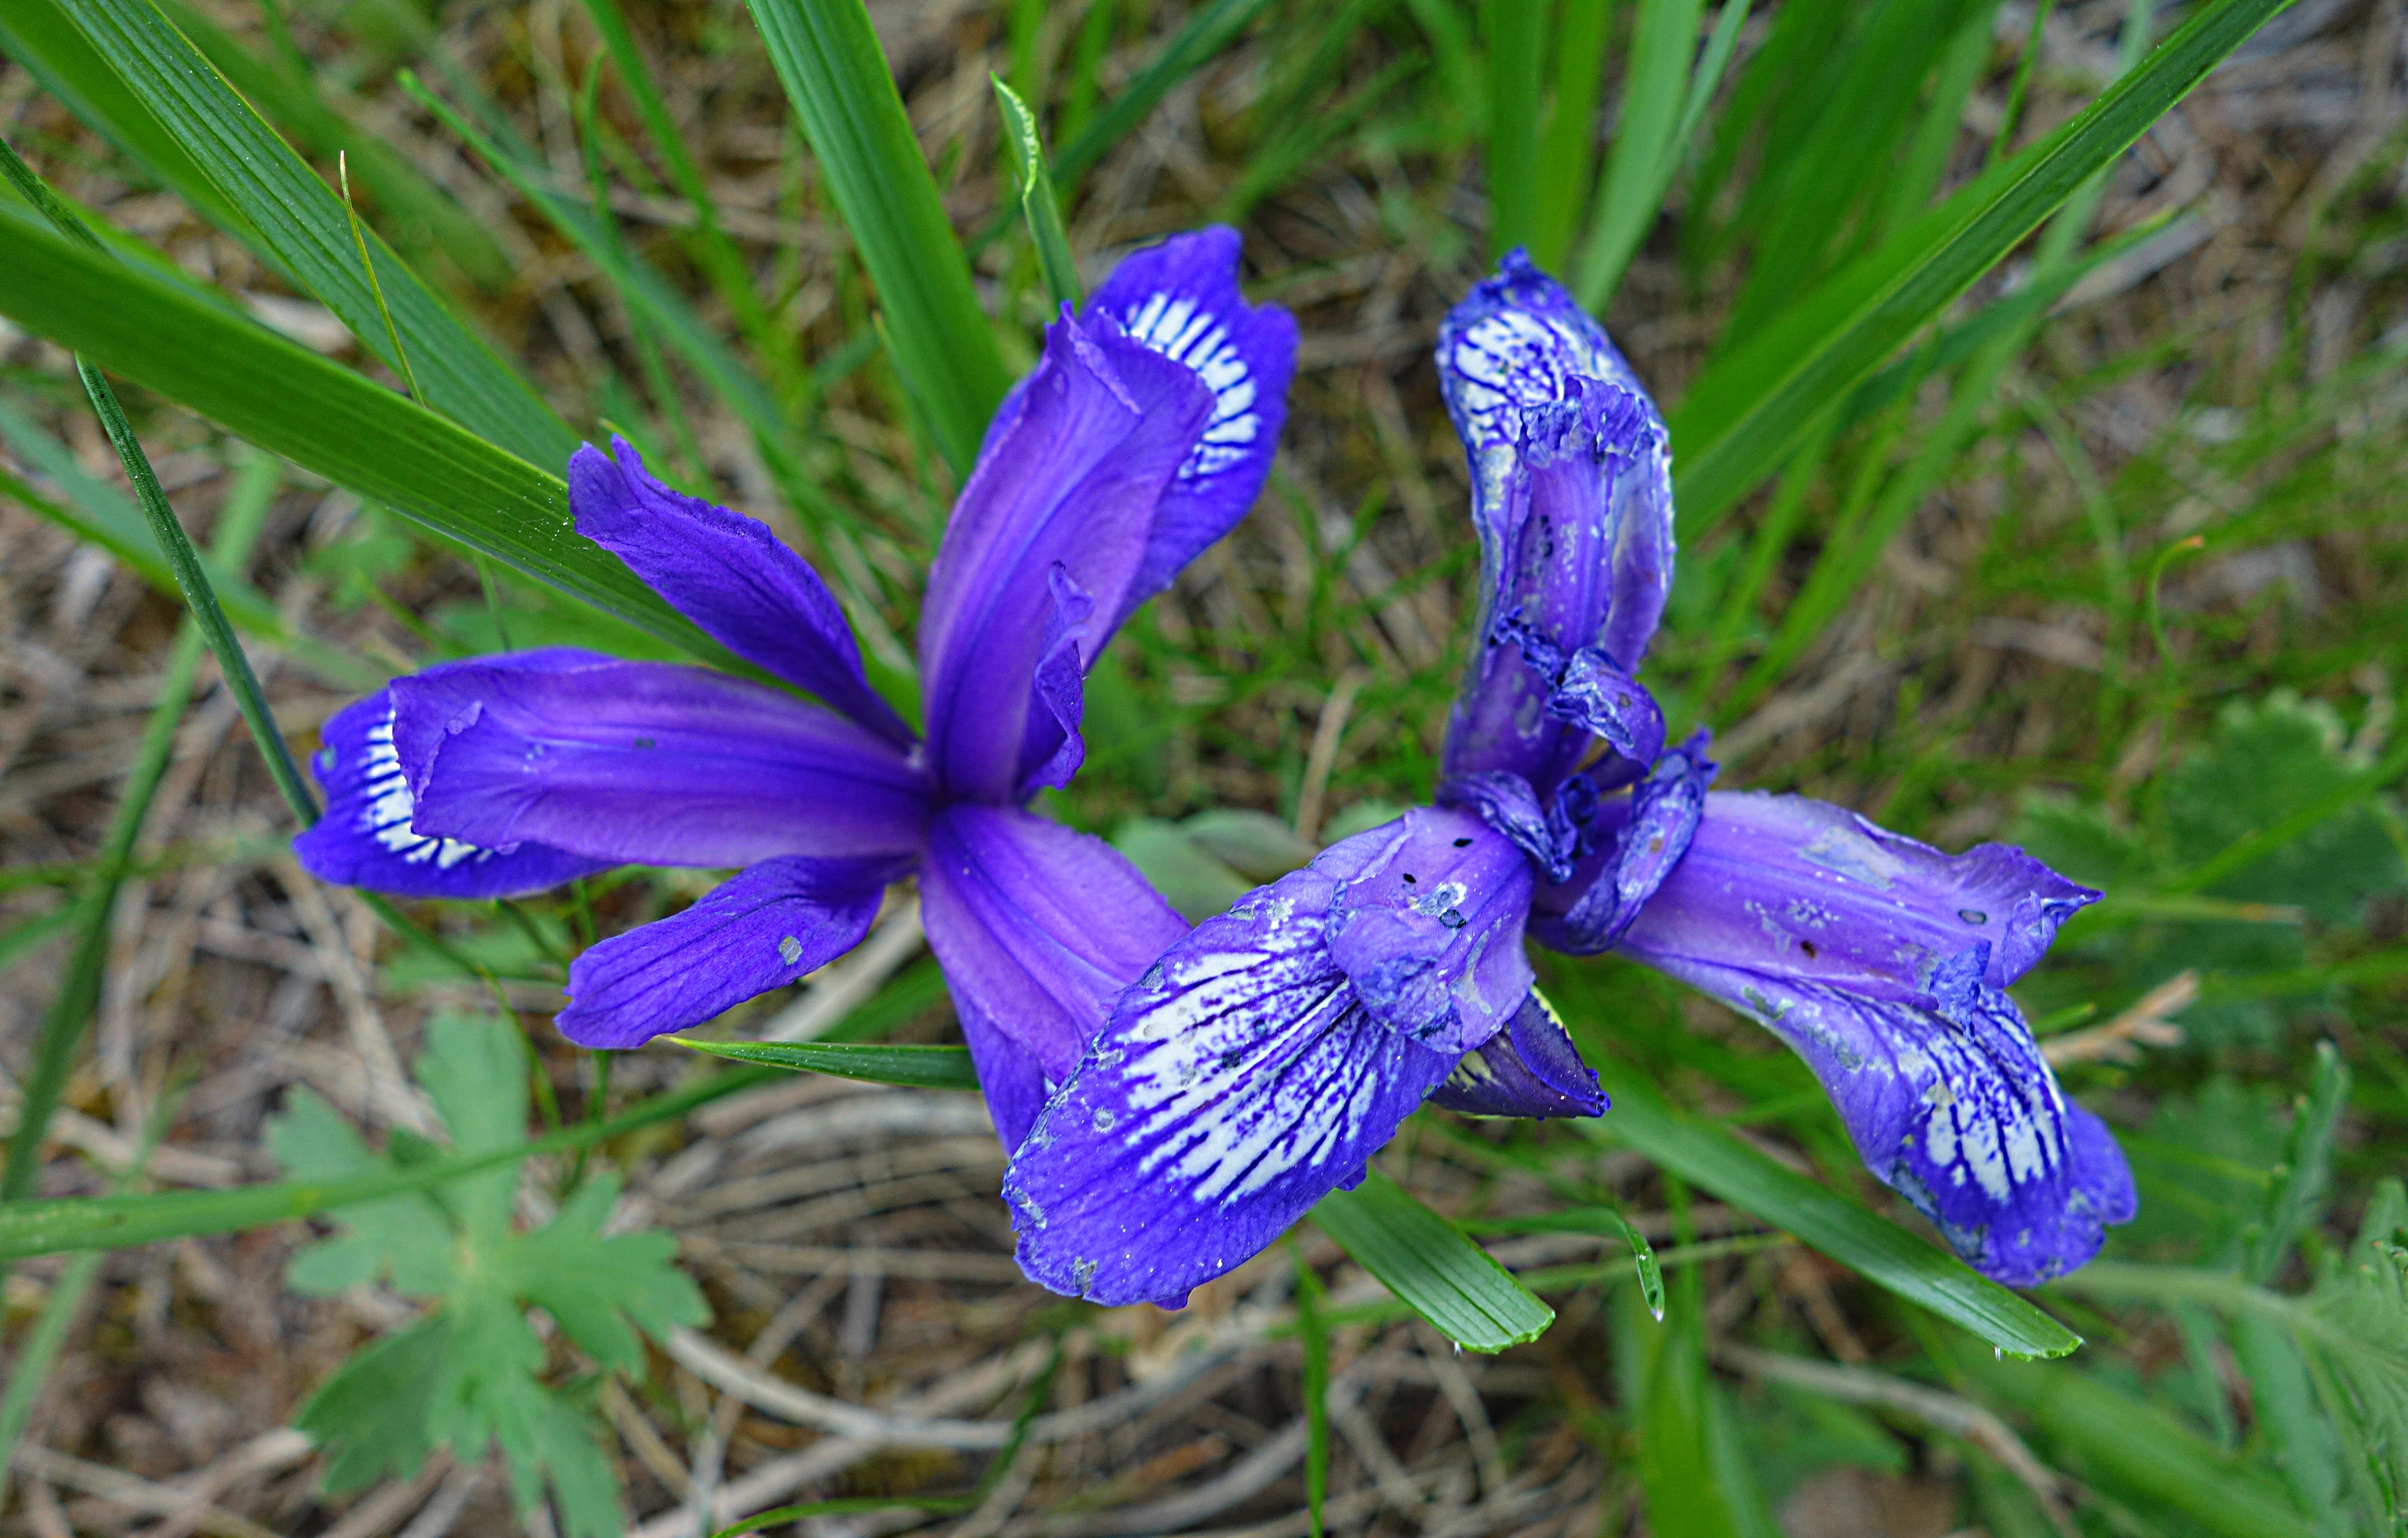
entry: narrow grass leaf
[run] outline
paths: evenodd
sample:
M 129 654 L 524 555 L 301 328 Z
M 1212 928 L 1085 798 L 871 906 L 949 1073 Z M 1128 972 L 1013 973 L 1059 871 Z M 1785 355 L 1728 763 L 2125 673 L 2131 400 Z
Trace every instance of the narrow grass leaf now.
M 564 480 L 367 379 L 150 276 L 44 232 L 24 228 L 11 237 L 10 260 L 0 263 L 0 313 L 294 463 L 383 505 L 443 534 L 698 656 L 724 662 L 727 655 L 644 586 L 617 560 L 574 532 Z
M 1562 0 L 1550 40 L 1555 55 L 1553 95 L 1539 144 L 1535 214 L 1530 244 L 1534 259 L 1548 271 L 1562 271 L 1594 178 L 1596 119 L 1606 52 L 1607 0 Z
M 976 1090 L 980 1085 L 967 1047 L 941 1046 L 901 1046 L 873 1043 L 711 1041 L 675 1036 L 677 1044 L 727 1060 L 800 1072 L 815 1072 L 861 1081 L 924 1089 Z
M 2316 1045 L 2314 1076 L 2307 1091 L 2296 1099 L 2293 1122 L 2286 1136 L 2282 1161 L 2275 1169 L 2277 1183 L 2270 1191 L 2264 1214 L 2247 1238 L 2246 1276 L 2260 1286 L 2272 1281 L 2284 1265 L 2301 1232 L 2319 1220 L 2331 1177 L 2333 1147 L 2352 1079 L 2348 1067 L 2330 1040 Z
M 1554 1311 L 1528 1291 L 1464 1232 L 1384 1175 L 1373 1171 L 1353 1190 L 1333 1191 L 1312 1209 L 1311 1219 L 1401 1300 L 1449 1339 L 1469 1349 L 1493 1353 L 1537 1338 L 1554 1320 Z
M 1541 80 L 1546 29 L 1547 0 L 1484 0 L 1488 71 L 1487 174 L 1492 255 L 1533 242 L 1538 231 Z
M 1613 1108 L 1602 1118 L 1575 1123 L 1591 1137 L 1630 1148 L 1674 1174 L 1772 1224 L 1884 1288 L 1973 1333 L 2001 1352 L 2024 1358 L 2060 1358 L 2081 1346 L 2081 1339 L 2026 1300 L 1843 1195 L 1784 1166 L 1724 1129 L 1674 1111 L 1632 1084 L 1621 1081 L 1609 1084 Z
M 200 51 L 145 0 L 61 0 L 70 17 L 265 241 L 289 274 L 330 308 L 367 349 L 399 371 L 405 361 L 387 331 L 376 287 L 352 249 L 349 213 L 343 203 L 235 90 Z M 390 304 L 395 332 L 424 385 L 424 402 L 493 441 L 538 463 L 565 463 L 577 437 L 521 377 L 466 327 L 379 238 L 369 241 Z
M 1269 4 L 1269 0 L 1216 0 L 1192 14 L 1148 64 L 1113 98 L 1110 106 L 1055 155 L 1052 167 L 1054 183 L 1074 192 L 1082 177 L 1151 113 L 1168 93 L 1217 55 Z
M 1619 119 L 1573 287 L 1577 299 L 1592 312 L 1601 311 L 1652 222 L 1680 150 L 1672 137 L 1688 88 L 1703 0 L 1640 0 Z
M 978 303 L 970 272 L 861 0 L 750 0 L 751 9 L 827 185 L 881 300 L 890 349 L 956 475 L 966 475 L 1009 380 L 992 328 Z
M 1041 146 L 1037 121 L 1025 104 L 1000 77 L 990 76 L 1001 117 L 1007 151 L 1020 188 L 1020 201 L 1048 292 L 1054 304 L 1077 306 L 1083 296 Z
M 1818 410 L 1870 374 L 2129 145 L 2284 5 L 2286 0 L 2213 0 L 2174 35 L 2057 132 L 1977 180 L 1788 308 L 1769 327 L 1712 364 L 1671 416 L 1682 535 L 1693 539 L 1784 458 Z
M 1307 1429 L 1305 1480 L 1310 1538 L 1323 1538 L 1330 1447 L 1327 1396 L 1330 1362 L 1328 1330 L 1324 1316 L 1325 1288 L 1291 1236 L 1289 1241 L 1295 1281 L 1295 1300 L 1303 1354 L 1302 1383 Z
M 451 1155 L 402 1168 L 336 1180 L 289 1179 L 220 1190 L 183 1190 L 132 1196 L 26 1201 L 0 1203 L 0 1260 L 96 1248 L 121 1248 L 185 1236 L 238 1232 L 312 1216 L 350 1205 L 427 1190 L 536 1156 L 585 1149 L 644 1127 L 677 1118 L 711 1101 L 775 1081 L 776 1069 L 749 1067 L 720 1074 L 678 1090 L 643 1101 L 606 1120 L 582 1120 L 524 1142 L 479 1153 Z

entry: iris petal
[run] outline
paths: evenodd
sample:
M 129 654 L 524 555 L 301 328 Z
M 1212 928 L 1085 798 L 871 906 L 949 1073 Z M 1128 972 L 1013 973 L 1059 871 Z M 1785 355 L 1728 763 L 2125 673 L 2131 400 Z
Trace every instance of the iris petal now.
M 1450 1075 L 1429 1097 L 1432 1104 L 1468 1115 L 1532 1118 L 1599 1116 L 1610 1107 L 1596 1073 L 1585 1064 L 1549 1003 L 1534 990 L 1516 1012 L 1505 1032 L 1466 1054 Z
M 1541 893 L 1531 932 L 1541 943 L 1570 955 L 1593 954 L 1610 947 L 1639 918 L 1649 901 L 1684 859 L 1702 819 L 1716 765 L 1705 758 L 1706 733 L 1700 731 L 1686 745 L 1659 758 L 1626 801 L 1602 805 L 1589 825 L 1600 853 L 1585 871 L 1585 885 L 1570 885 L 1569 900 L 1563 892 Z
M 587 444 L 573 455 L 567 467 L 571 504 L 579 532 L 619 556 L 673 607 L 741 657 L 798 687 L 896 746 L 909 748 L 913 734 L 866 681 L 856 640 L 839 606 L 818 574 L 757 520 L 675 491 L 649 474 L 637 451 L 623 439 L 612 439 L 617 462 Z
M 540 672 L 472 663 L 394 681 L 394 745 L 415 798 L 418 830 L 488 847 L 530 840 L 608 862 L 728 868 L 782 855 L 847 858 L 916 854 L 929 810 L 924 780 L 890 745 L 847 719 L 774 689 L 690 667 L 595 659 L 571 670 Z
M 591 858 L 527 840 L 482 845 L 418 831 L 413 822 L 417 805 L 394 742 L 395 701 L 390 685 L 348 706 L 327 721 L 322 732 L 322 747 L 309 762 L 328 803 L 322 819 L 295 838 L 294 850 L 304 866 L 320 879 L 408 897 L 478 900 L 533 893 L 609 867 L 615 861 Z M 572 648 L 551 648 L 440 665 L 419 676 L 427 677 L 467 667 L 539 670 L 576 668 L 609 660 Z
M 682 911 L 596 944 L 580 954 L 570 966 L 567 992 L 572 1001 L 555 1022 L 567 1038 L 588 1047 L 632 1048 L 655 1036 L 698 1025 L 748 999 L 796 981 L 858 945 L 878 911 L 884 887 L 905 868 L 893 861 L 832 861 L 785 856 L 759 862 L 733 877 Z

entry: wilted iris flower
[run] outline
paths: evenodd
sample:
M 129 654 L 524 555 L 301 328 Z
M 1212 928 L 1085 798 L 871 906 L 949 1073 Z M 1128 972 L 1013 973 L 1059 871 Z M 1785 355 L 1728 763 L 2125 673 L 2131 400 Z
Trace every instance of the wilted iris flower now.
M 1052 1288 L 1110 1303 L 1173 1300 L 1256 1253 L 1328 1190 L 1359 1181 L 1369 1159 L 1423 1100 L 1494 1116 L 1596 1115 L 1605 1098 L 1532 983 L 1522 935 L 1575 955 L 1615 949 L 1689 982 L 1772 1028 L 1815 1069 L 1871 1171 L 1904 1195 L 1986 1275 L 2030 1285 L 2082 1263 L 2134 1205 L 2128 1172 L 2102 1123 L 2063 1098 L 2004 988 L 2039 960 L 2064 917 L 2098 896 L 2003 846 L 1949 857 L 1829 805 L 1792 796 L 1713 793 L 1703 736 L 1666 752 L 1662 713 L 1632 677 L 1662 613 L 1674 556 L 1669 461 L 1662 420 L 1610 341 L 1561 288 L 1516 253 L 1449 315 L 1438 349 L 1442 388 L 1469 458 L 1485 573 L 1478 644 L 1449 724 L 1438 805 L 1344 841 L 1177 941 L 1127 993 L 1019 1148 L 1006 1179 L 1025 1270 Z
M 320 877 L 409 896 L 486 898 L 531 891 L 624 862 L 742 870 L 684 911 L 594 946 L 572 963 L 561 1030 L 587 1047 L 629 1047 L 799 979 L 862 939 L 890 882 L 917 870 L 926 927 L 1008 1147 L 1074 1062 L 1112 996 L 1186 927 L 1111 847 L 1025 810 L 1037 790 L 1065 784 L 1082 762 L 1082 676 L 1123 619 L 1245 514 L 1261 488 L 1284 416 L 1296 329 L 1283 310 L 1248 307 L 1236 288 L 1237 234 L 1219 228 L 1172 239 L 1123 262 L 1075 319 L 1065 307 L 1037 367 L 1000 406 L 934 559 L 918 634 L 927 734 L 921 740 L 867 683 L 853 634 L 824 581 L 759 521 L 663 487 L 623 442 L 616 462 L 587 446 L 568 467 L 576 524 L 729 650 L 817 700 L 719 672 L 559 648 L 455 662 L 398 679 L 330 720 L 315 767 L 332 805 L 296 847 Z

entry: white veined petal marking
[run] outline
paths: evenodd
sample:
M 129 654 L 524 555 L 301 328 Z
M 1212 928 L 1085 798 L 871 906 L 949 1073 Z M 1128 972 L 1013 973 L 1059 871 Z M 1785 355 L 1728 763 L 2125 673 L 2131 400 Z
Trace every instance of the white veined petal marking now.
M 1511 442 L 1518 433 L 1520 411 L 1561 397 L 1564 379 L 1574 375 L 1602 378 L 1614 377 L 1609 364 L 1586 336 L 1571 327 L 1553 325 L 1525 310 L 1505 307 L 1482 316 L 1455 336 L 1448 360 L 1458 377 L 1453 390 L 1473 441 L 1484 449 L 1498 441 Z
M 1256 387 L 1249 362 L 1231 339 L 1228 327 L 1193 299 L 1156 291 L 1134 308 L 1116 317 L 1127 335 L 1162 356 L 1189 365 L 1214 394 L 1214 408 L 1198 443 L 1178 473 L 1179 481 L 1191 482 L 1226 470 L 1245 461 L 1260 429 Z
M 437 870 L 450 871 L 465 863 L 482 863 L 502 852 L 450 838 L 417 833 L 411 827 L 414 801 L 394 743 L 394 706 L 389 700 L 382 717 L 367 730 L 363 788 L 368 804 L 361 827 L 383 848 L 409 865 L 433 863 Z

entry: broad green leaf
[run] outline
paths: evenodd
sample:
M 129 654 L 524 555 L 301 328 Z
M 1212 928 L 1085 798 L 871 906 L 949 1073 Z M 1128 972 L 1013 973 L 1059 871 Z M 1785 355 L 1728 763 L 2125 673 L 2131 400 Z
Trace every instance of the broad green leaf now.
M 750 0 L 752 11 L 826 183 L 883 306 L 885 334 L 896 363 L 931 424 L 939 446 L 957 474 L 966 476 L 1009 379 L 990 324 L 979 306 L 969 269 L 861 0 Z
M 221 425 L 231 433 L 696 655 L 724 662 L 727 654 L 650 591 L 618 560 L 573 531 L 563 480 L 380 385 L 132 267 L 74 246 L 48 232 L 22 225 L 10 234 L 9 260 L 0 263 L 0 314 Z
M 1694 538 L 1785 458 L 1820 410 L 1869 375 L 2132 142 L 2287 0 L 2211 0 L 2191 21 L 2057 132 L 1974 182 L 1784 311 L 1780 320 L 1711 365 L 1670 418 L 1683 537 Z
M 535 463 L 564 464 L 577 438 L 523 379 L 466 328 L 380 238 L 369 240 L 376 280 L 363 268 L 344 204 L 235 90 L 200 51 L 146 0 L 58 0 L 80 30 L 250 222 L 290 275 L 332 309 L 364 346 L 397 372 L 418 379 L 429 406 Z M 380 286 L 394 325 L 389 333 L 376 290 Z
M 1385 1176 L 1373 1171 L 1353 1190 L 1333 1191 L 1312 1208 L 1310 1218 L 1402 1301 L 1455 1343 L 1470 1349 L 1492 1353 L 1536 1339 L 1553 1321 L 1555 1314 L 1457 1228 Z
M 991 78 L 997 100 L 1008 151 L 1021 190 L 1021 204 L 1050 295 L 1056 305 L 1079 305 L 1083 296 L 1042 149 L 1038 124 L 1026 105 L 998 76 Z
M 94 1248 L 119 1248 L 182 1236 L 243 1231 L 437 1188 L 528 1157 L 589 1147 L 639 1128 L 682 1117 L 703 1104 L 773 1081 L 775 1070 L 750 1067 L 722 1074 L 680 1090 L 652 1098 L 603 1122 L 582 1121 L 511 1146 L 483 1153 L 450 1155 L 401 1169 L 376 1170 L 357 1175 L 295 1178 L 222 1190 L 183 1190 L 146 1195 L 0 1203 L 0 1260 Z
M 676 1036 L 676 1043 L 721 1058 L 796 1071 L 813 1072 L 869 1082 L 928 1089 L 976 1090 L 980 1086 L 967 1047 L 817 1041 L 791 1043 L 738 1041 L 715 1042 Z
M 2000 1351 L 2021 1357 L 2058 1358 L 2077 1348 L 2082 1340 L 2026 1300 L 1842 1194 L 1785 1167 L 1722 1128 L 1676 1112 L 1626 1080 L 1609 1083 L 1613 1106 L 1604 1117 L 1575 1123 L 1587 1135 L 1638 1151 L 1662 1167 L 1775 1226 L 1893 1292 L 1969 1331 Z

